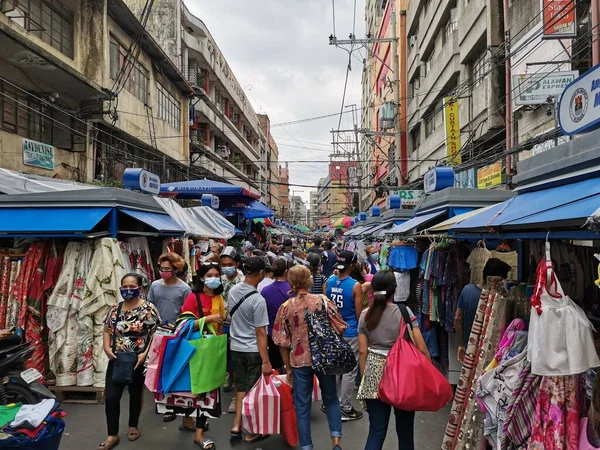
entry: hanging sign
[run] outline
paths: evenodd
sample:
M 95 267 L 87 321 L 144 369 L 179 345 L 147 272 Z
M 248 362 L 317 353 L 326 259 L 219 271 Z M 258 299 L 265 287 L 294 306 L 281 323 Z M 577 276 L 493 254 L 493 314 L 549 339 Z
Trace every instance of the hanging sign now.
M 160 194 L 160 178 L 156 175 L 144 169 L 138 168 L 128 168 L 124 170 L 123 178 L 123 182 L 125 189 L 156 195 Z
M 218 209 L 220 204 L 219 197 L 216 196 L 211 194 L 203 194 L 201 197 L 201 205 L 203 206 L 207 206 L 213 209 Z
M 445 133 L 448 165 L 453 166 L 462 164 L 462 160 L 460 152 L 461 146 L 460 130 L 459 109 L 457 99 L 450 97 L 444 97 L 444 111 Z
M 450 167 L 437 167 L 429 170 L 424 176 L 424 189 L 426 194 L 428 194 L 442 190 L 454 186 L 454 170 Z
M 477 170 L 477 189 L 487 189 L 492 187 L 497 186 L 502 184 L 502 162 L 500 161 L 493 164 L 484 167 Z
M 540 73 L 514 75 L 512 79 L 515 92 L 514 104 L 519 106 L 524 105 L 534 105 L 547 103 L 549 97 L 555 97 L 560 96 L 568 84 L 574 81 L 579 75 L 578 71 L 566 71 L 564 72 Z
M 543 38 L 548 39 L 560 39 L 568 37 L 576 37 L 577 31 L 575 0 L 542 0 L 543 22 Z
M 396 194 L 392 194 L 387 197 L 386 202 L 386 207 L 388 210 L 393 209 L 397 209 L 401 208 L 402 203 L 401 196 Z
M 563 92 L 559 102 L 558 111 L 558 118 L 560 127 L 564 135 L 570 136 L 597 128 L 600 123 L 600 65 L 597 65 L 568 85 Z
M 53 170 L 55 166 L 54 159 L 55 155 L 53 146 L 35 141 L 23 138 L 23 164 L 44 169 Z

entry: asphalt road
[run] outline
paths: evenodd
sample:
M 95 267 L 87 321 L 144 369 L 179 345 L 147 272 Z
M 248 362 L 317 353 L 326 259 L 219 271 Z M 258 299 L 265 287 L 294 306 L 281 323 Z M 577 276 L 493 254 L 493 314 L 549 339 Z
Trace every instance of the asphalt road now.
M 153 399 L 148 393 L 140 422 L 141 438 L 133 443 L 127 441 L 128 397 L 126 392 L 123 397 L 121 419 L 121 442 L 117 450 L 182 449 L 200 448 L 193 445 L 193 434 L 178 431 L 180 420 L 164 424 L 161 416 L 154 414 Z M 89 405 L 65 405 L 67 426 L 59 450 L 94 450 L 106 438 L 106 424 L 103 406 Z M 220 420 L 210 420 L 210 431 L 205 435 L 214 440 L 219 450 L 237 449 L 242 450 L 285 450 L 290 448 L 279 435 L 253 445 L 243 443 L 231 444 L 229 440 L 229 431 L 233 421 L 233 415 L 224 414 Z M 440 449 L 449 411 L 449 407 L 437 413 L 418 413 L 415 420 L 416 450 L 436 450 Z M 368 416 L 366 413 L 362 420 L 344 423 L 342 445 L 344 450 L 363 450 L 368 434 Z M 312 423 L 312 433 L 315 450 L 331 449 L 326 417 L 319 409 L 316 402 L 313 406 Z M 393 422 L 390 423 L 384 450 L 396 450 L 398 446 Z M 224 394 L 224 407 L 229 405 L 231 394 Z

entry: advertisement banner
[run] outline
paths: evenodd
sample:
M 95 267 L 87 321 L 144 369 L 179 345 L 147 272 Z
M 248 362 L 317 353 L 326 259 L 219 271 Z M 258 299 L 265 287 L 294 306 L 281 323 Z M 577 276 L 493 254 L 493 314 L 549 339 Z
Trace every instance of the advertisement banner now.
M 575 4 L 575 0 L 542 0 L 543 22 L 543 38 L 548 39 L 561 39 L 567 37 L 575 37 L 577 33 L 576 15 Z
M 547 103 L 549 98 L 557 97 L 561 95 L 565 88 L 579 76 L 578 71 L 566 71 L 564 72 L 540 73 L 513 75 L 513 88 L 516 92 L 514 98 L 514 104 L 519 106 L 524 105 L 535 105 Z
M 54 170 L 55 165 L 54 160 L 54 146 L 23 138 L 23 164 L 26 165 L 50 170 Z
M 462 162 L 460 151 L 461 146 L 460 133 L 459 108 L 457 99 L 450 97 L 444 97 L 444 111 L 445 133 L 448 165 L 451 166 L 460 165 Z
M 502 162 L 500 161 L 493 164 L 484 167 L 477 170 L 477 189 L 486 189 L 497 186 L 502 184 Z

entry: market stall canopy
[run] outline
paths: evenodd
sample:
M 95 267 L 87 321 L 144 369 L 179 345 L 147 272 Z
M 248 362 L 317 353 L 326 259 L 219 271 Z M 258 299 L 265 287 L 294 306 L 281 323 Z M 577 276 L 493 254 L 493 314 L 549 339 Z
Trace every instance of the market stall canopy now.
M 346 216 L 338 219 L 330 226 L 333 228 L 347 228 L 349 227 L 351 222 L 351 218 Z
M 199 206 L 200 207 L 185 208 L 185 211 L 193 218 L 199 222 L 202 226 L 211 230 L 209 235 L 207 237 L 222 239 L 229 239 L 236 235 L 236 231 L 235 227 L 216 211 L 209 207 Z
M 473 217 L 490 209 L 495 207 L 497 205 L 489 205 L 489 206 L 471 211 L 461 214 L 455 216 L 451 218 L 433 226 L 427 229 L 427 232 L 431 234 L 446 232 L 452 227 L 457 225 Z
M 217 238 L 222 239 L 222 233 L 217 233 L 211 228 L 193 217 L 187 212 L 175 201 L 169 198 L 153 197 L 156 202 L 185 230 L 187 234 L 200 237 Z
M 71 181 L 64 180 L 46 177 L 30 174 L 21 173 L 2 168 L 0 168 L 0 194 L 5 194 L 9 195 L 58 191 L 93 189 L 98 189 L 98 186 L 88 185 Z
M 430 222 L 446 213 L 445 209 L 427 214 L 418 215 L 400 225 L 397 225 L 388 230 L 386 234 L 405 234 L 415 230 L 421 226 Z
M 181 182 L 165 183 L 161 185 L 161 195 L 170 196 L 174 196 L 180 199 L 200 199 L 203 194 L 210 194 L 218 196 L 243 196 L 255 199 L 259 199 L 261 194 L 255 194 L 244 188 L 231 184 L 210 180 L 204 179 L 202 180 L 194 180 Z
M 111 236 L 115 237 L 119 234 L 135 235 L 182 236 L 186 231 L 164 211 L 151 196 L 117 188 L 103 188 L 99 189 L 74 190 L 0 196 L 0 234 L 4 237 L 67 237 L 82 238 L 104 236 Z
M 241 214 L 245 219 L 268 218 L 274 216 L 274 212 L 267 206 L 257 200 L 246 197 L 233 197 L 229 198 L 224 198 L 221 202 L 220 208 L 224 211 L 225 214 Z

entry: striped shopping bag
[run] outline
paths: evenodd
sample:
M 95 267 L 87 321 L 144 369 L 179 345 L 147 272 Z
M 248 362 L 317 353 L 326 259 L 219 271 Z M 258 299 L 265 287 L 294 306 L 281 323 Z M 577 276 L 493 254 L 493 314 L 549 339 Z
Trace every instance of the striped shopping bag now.
M 253 434 L 280 434 L 281 428 L 281 402 L 280 395 L 277 388 L 282 381 L 273 376 L 261 376 L 252 389 L 249 391 L 244 399 L 242 409 L 242 427 L 245 432 Z

